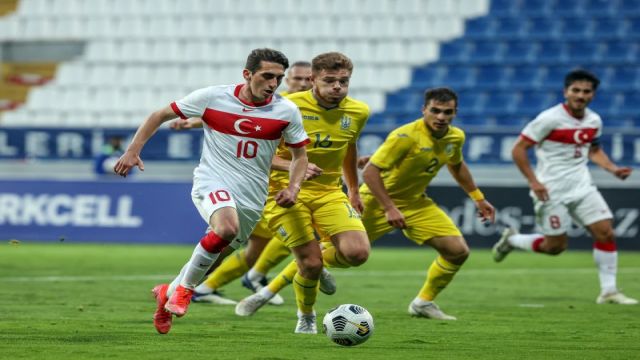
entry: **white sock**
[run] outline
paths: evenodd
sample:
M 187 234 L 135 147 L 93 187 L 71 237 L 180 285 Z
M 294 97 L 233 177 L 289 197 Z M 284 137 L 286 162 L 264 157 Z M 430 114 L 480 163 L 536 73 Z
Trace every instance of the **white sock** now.
M 195 288 L 195 290 L 197 293 L 204 294 L 208 294 L 213 293 L 215 289 L 212 288 L 207 285 L 203 282 Z
M 508 241 L 513 247 L 527 251 L 533 251 L 533 244 L 535 240 L 539 238 L 543 238 L 544 236 L 540 234 L 515 234 L 508 237 Z
M 413 301 L 414 304 L 419 306 L 424 305 L 426 305 L 432 303 L 432 301 L 425 300 L 421 298 L 418 296 L 416 296 Z
M 191 258 L 187 264 L 187 268 L 180 282 L 183 287 L 193 290 L 202 280 L 213 263 L 218 257 L 219 253 L 209 253 L 198 243 L 194 250 Z
M 256 270 L 252 267 L 247 273 L 247 276 L 250 281 L 258 281 L 265 277 L 266 274 L 261 273 Z
M 600 285 L 602 294 L 617 292 L 616 279 L 617 269 L 618 251 L 604 251 L 594 248 L 593 251 L 593 257 L 598 268 Z
M 187 269 L 187 264 L 185 264 L 182 268 L 179 274 L 170 284 L 167 291 L 167 297 L 171 297 L 176 288 L 180 283 Z
M 266 285 L 265 287 L 261 288 L 258 292 L 260 295 L 267 299 L 271 299 L 275 294 L 271 291 L 269 289 Z

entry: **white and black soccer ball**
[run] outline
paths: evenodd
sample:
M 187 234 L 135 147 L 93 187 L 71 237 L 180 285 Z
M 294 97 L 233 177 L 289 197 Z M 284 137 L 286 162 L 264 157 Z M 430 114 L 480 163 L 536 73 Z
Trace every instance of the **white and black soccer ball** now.
M 331 340 L 337 344 L 344 346 L 353 346 L 361 344 L 368 340 L 372 334 L 374 329 L 374 324 L 372 316 L 364 307 L 353 304 L 343 304 L 328 311 L 324 317 L 323 322 L 323 331 L 327 336 Z

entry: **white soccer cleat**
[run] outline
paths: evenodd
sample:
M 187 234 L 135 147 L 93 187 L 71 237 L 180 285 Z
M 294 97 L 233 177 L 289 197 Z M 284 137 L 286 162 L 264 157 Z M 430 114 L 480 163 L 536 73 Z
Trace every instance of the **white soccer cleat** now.
M 457 320 L 456 317 L 445 314 L 434 302 L 430 302 L 426 301 L 421 304 L 416 303 L 416 301 L 412 301 L 409 306 L 408 311 L 412 316 L 429 318 L 439 320 Z
M 599 295 L 595 302 L 598 304 L 610 304 L 631 305 L 635 305 L 639 303 L 638 300 L 628 297 L 622 293 L 618 291 L 618 292 L 603 294 Z
M 332 295 L 336 292 L 337 288 L 337 284 L 335 279 L 331 273 L 327 269 L 323 267 L 319 280 L 319 290 L 327 295 Z
M 260 280 L 252 281 L 249 278 L 247 273 L 245 273 L 241 280 L 242 286 L 256 293 L 268 284 L 268 281 L 266 277 L 262 277 Z M 269 304 L 274 305 L 284 305 L 284 299 L 280 295 L 276 293 L 268 300 Z
M 192 296 L 192 302 L 199 303 L 210 303 L 220 305 L 236 305 L 237 301 L 226 297 L 221 293 L 217 291 L 214 291 L 210 293 L 201 293 L 195 292 Z
M 295 329 L 295 333 L 302 334 L 317 334 L 316 315 L 315 313 L 309 314 L 304 314 L 298 313 L 298 321 Z
M 517 231 L 510 227 L 504 229 L 500 238 L 494 245 L 492 249 L 493 258 L 495 262 L 501 262 L 514 248 L 508 241 L 509 237 L 517 233 Z
M 235 310 L 236 315 L 241 316 L 250 316 L 254 314 L 259 309 L 263 306 L 268 303 L 269 299 L 265 297 L 259 293 L 255 293 L 243 299 L 236 305 Z

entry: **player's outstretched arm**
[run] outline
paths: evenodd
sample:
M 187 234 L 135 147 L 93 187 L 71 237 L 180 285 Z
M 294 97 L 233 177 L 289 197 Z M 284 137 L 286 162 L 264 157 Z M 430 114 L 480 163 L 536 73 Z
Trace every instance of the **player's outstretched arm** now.
M 137 166 L 142 171 L 144 171 L 144 165 L 140 157 L 140 153 L 143 147 L 146 143 L 157 130 L 162 123 L 177 117 L 177 116 L 171 107 L 168 106 L 152 113 L 140 126 L 136 132 L 133 139 L 125 152 L 116 163 L 114 167 L 114 172 L 119 175 L 125 177 L 133 167 Z
M 605 170 L 610 172 L 620 179 L 624 180 L 631 175 L 632 171 L 631 167 L 619 167 L 614 163 L 610 159 L 604 150 L 598 145 L 592 145 L 589 150 L 589 157 L 591 161 Z
M 540 201 L 547 201 L 549 197 L 546 187 L 541 183 L 537 179 L 528 158 L 528 149 L 535 145 L 534 143 L 522 137 L 520 137 L 516 142 L 512 150 L 512 157 L 515 164 L 528 182 L 530 187 Z
M 276 155 L 272 159 L 271 169 L 273 170 L 290 171 L 291 162 L 290 160 L 284 159 Z M 319 167 L 314 163 L 308 162 L 307 169 L 303 180 L 310 180 L 319 176 L 323 174 L 323 169 Z
M 170 123 L 170 128 L 174 130 L 183 130 L 195 128 L 202 128 L 204 123 L 202 119 L 195 117 L 197 118 L 180 119 L 176 119 Z
M 347 186 L 348 196 L 352 207 L 361 214 L 364 210 L 364 206 L 360 196 L 357 169 L 358 157 L 356 144 L 349 144 L 347 150 L 343 163 L 343 173 L 346 186 Z
M 382 179 L 380 168 L 370 162 L 368 162 L 363 171 L 362 175 L 364 181 L 381 206 L 383 207 L 387 221 L 393 227 L 402 229 L 407 228 L 404 215 L 396 206 L 389 194 Z
M 468 167 L 464 161 L 462 161 L 457 164 L 448 164 L 449 171 L 460 186 L 469 196 L 470 198 L 474 200 L 479 212 L 479 216 L 485 221 L 495 222 L 495 208 L 485 199 L 483 194 L 476 185 L 470 172 Z
M 294 205 L 307 169 L 308 163 L 307 153 L 305 147 L 290 147 L 292 158 L 290 167 L 289 182 L 288 187 L 282 190 L 275 196 L 275 200 L 278 205 L 284 207 L 290 207 Z

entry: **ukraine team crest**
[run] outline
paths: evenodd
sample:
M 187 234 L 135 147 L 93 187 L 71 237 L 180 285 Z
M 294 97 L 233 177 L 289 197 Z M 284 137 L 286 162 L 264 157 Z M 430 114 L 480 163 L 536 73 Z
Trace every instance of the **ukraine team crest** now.
M 352 122 L 352 118 L 348 116 L 344 115 L 345 116 L 342 116 L 340 120 L 341 122 L 341 128 L 342 130 L 346 130 L 350 128 Z

